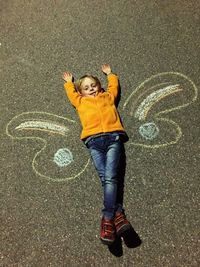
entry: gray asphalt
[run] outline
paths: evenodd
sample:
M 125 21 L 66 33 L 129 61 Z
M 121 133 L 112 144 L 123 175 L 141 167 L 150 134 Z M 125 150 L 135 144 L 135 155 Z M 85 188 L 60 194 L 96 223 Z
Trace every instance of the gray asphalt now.
M 200 267 L 199 224 L 199 122 L 200 114 L 198 93 L 200 85 L 200 2 L 195 0 L 187 1 L 135 1 L 124 0 L 108 1 L 79 0 L 69 1 L 38 1 L 0 0 L 0 7 L 0 101 L 0 178 L 1 184 L 0 267 L 65 267 L 88 266 L 184 267 Z M 130 139 L 126 144 L 126 167 L 124 203 L 127 215 L 138 237 L 130 233 L 128 247 L 126 242 L 118 243 L 110 249 L 99 241 L 99 233 L 102 199 L 100 183 L 85 147 L 79 139 L 80 129 L 79 120 L 76 113 L 66 98 L 61 77 L 63 71 L 70 70 L 76 79 L 88 72 L 99 77 L 105 88 L 106 80 L 100 69 L 102 63 L 109 63 L 115 73 L 119 74 L 121 89 L 121 97 L 118 109 Z M 146 110 L 145 116 L 139 120 L 135 116 L 137 108 Z M 172 93 L 173 85 L 177 84 L 180 90 Z M 162 95 L 164 91 L 170 92 L 166 95 Z

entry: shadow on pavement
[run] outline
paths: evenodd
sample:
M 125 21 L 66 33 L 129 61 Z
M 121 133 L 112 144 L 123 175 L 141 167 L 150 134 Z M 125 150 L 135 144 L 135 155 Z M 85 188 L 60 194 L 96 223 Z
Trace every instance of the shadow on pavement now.
M 139 236 L 132 227 L 130 229 L 123 233 L 121 237 L 117 237 L 114 243 L 110 246 L 108 246 L 109 251 L 115 256 L 117 257 L 121 257 L 123 254 L 122 240 L 123 240 L 125 245 L 129 248 L 135 248 L 141 245 L 142 242 Z

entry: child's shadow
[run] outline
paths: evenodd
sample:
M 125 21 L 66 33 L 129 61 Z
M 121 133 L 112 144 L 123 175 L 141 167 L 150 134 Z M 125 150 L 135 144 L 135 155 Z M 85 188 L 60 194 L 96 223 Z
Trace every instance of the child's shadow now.
M 123 233 L 121 237 L 117 237 L 115 241 L 112 245 L 108 246 L 109 251 L 115 256 L 117 257 L 121 257 L 123 254 L 122 240 L 123 240 L 125 245 L 129 248 L 135 248 L 141 245 L 142 242 L 139 236 L 132 227 L 130 229 Z

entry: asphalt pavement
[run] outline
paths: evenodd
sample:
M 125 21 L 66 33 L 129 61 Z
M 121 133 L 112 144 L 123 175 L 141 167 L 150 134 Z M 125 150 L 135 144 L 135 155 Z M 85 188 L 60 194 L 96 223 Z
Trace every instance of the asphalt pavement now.
M 199 93 L 200 83 L 200 2 L 195 0 L 158 1 L 132 0 L 78 0 L 38 1 L 0 0 L 0 7 L 0 145 L 0 205 L 1 209 L 0 236 L 0 267 L 92 267 L 97 266 L 112 267 L 200 267 L 199 165 L 200 109 Z M 106 89 L 106 78 L 101 71 L 102 63 L 109 63 L 114 73 L 119 75 L 121 90 L 120 101 L 118 107 L 124 126 L 129 136 L 129 141 L 125 144 L 126 156 L 126 168 L 124 198 L 125 213 L 134 228 L 122 240 L 120 239 L 110 248 L 100 243 L 99 236 L 102 202 L 101 186 L 87 150 L 79 138 L 81 129 L 78 116 L 66 97 L 61 76 L 65 70 L 71 71 L 76 79 L 87 73 L 97 75 Z

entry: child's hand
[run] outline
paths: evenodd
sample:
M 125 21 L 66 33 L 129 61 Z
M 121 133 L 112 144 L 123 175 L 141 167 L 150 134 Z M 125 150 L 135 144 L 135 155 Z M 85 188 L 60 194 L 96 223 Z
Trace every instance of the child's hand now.
M 64 72 L 62 77 L 64 81 L 69 82 L 71 82 L 73 78 L 72 74 L 69 72 Z
M 103 64 L 102 67 L 102 71 L 107 75 L 109 75 L 111 72 L 111 68 L 109 64 Z

